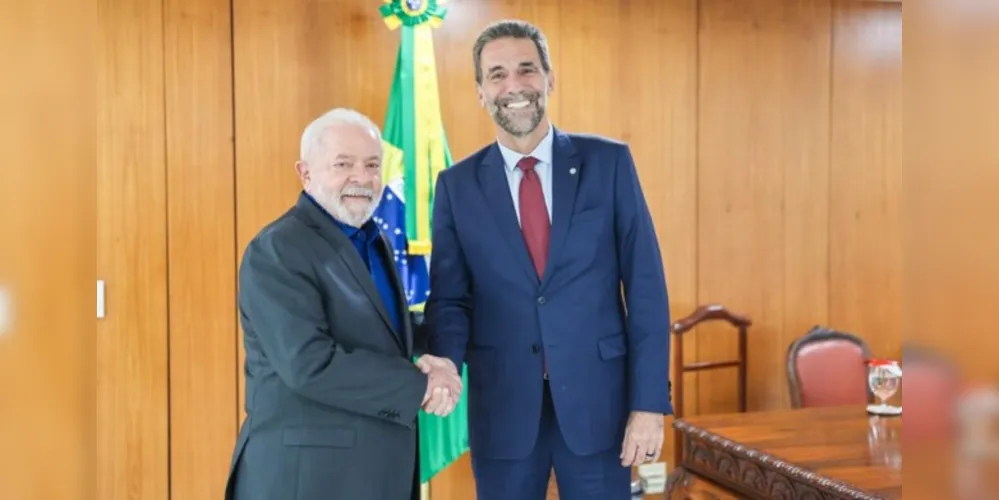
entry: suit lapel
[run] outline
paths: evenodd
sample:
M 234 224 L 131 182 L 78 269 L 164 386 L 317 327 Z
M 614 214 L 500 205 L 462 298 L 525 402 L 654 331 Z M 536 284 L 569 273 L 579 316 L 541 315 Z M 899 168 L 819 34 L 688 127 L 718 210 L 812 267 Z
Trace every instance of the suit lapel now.
M 541 285 L 543 289 L 551 280 L 557 259 L 562 254 L 565 240 L 573 211 L 580 175 L 580 161 L 569 137 L 553 128 L 554 137 L 553 144 L 552 185 L 552 222 L 548 258 Z
M 498 146 L 494 143 L 489 149 L 479 167 L 478 178 L 486 201 L 495 220 L 500 233 L 506 241 L 519 268 L 532 280 L 537 283 L 537 275 L 529 255 L 517 218 L 511 195 L 509 183 L 506 175 L 504 161 Z
M 348 246 L 339 248 L 337 254 L 344 262 L 369 299 L 373 304 L 388 329 L 393 333 L 392 337 L 401 348 L 405 346 L 400 344 L 400 335 L 397 335 L 384 305 L 381 297 L 367 268 L 355 250 L 350 246 L 350 242 L 346 241 Z
M 338 256 L 343 262 L 376 309 L 389 331 L 393 333 L 392 337 L 400 348 L 404 348 L 400 335 L 394 334 L 395 330 L 379 293 L 370 274 L 353 245 L 344 233 L 337 227 L 329 216 L 303 193 L 300 197 L 297 207 L 305 215 L 304 219 L 308 225 L 317 231 L 333 248 Z

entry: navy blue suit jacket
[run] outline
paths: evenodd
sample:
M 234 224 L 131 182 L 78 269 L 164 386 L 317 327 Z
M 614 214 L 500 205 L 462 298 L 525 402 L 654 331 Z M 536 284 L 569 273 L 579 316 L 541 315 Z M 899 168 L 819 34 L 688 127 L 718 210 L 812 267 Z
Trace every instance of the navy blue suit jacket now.
M 430 274 L 431 292 L 425 309 L 431 352 L 452 359 L 458 367 L 467 362 L 470 442 L 473 454 L 491 458 L 521 459 L 531 452 L 538 433 L 543 392 L 542 355 L 546 358 L 554 405 L 562 434 L 573 453 L 585 455 L 620 446 L 629 412 L 638 410 L 672 414 L 669 386 L 669 344 L 670 322 L 666 282 L 657 237 L 628 145 L 596 136 L 563 133 L 554 128 L 552 183 L 553 215 L 549 256 L 543 278 L 538 280 L 518 224 L 500 150 L 495 142 L 438 175 L 433 214 L 433 249 Z

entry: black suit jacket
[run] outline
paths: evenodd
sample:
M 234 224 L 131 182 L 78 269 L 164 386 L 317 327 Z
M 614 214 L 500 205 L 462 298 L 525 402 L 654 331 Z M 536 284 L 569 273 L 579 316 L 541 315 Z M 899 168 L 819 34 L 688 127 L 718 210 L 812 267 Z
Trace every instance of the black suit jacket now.
M 417 416 L 428 382 L 412 361 L 415 340 L 409 316 L 402 319 L 403 332 L 395 332 L 368 269 L 347 237 L 319 207 L 302 195 L 295 207 L 261 230 L 246 248 L 239 271 L 239 310 L 244 333 L 247 419 L 242 426 L 233 455 L 226 493 L 227 500 L 397 500 L 417 497 Z M 394 267 L 390 265 L 400 311 L 407 310 L 403 289 Z M 393 255 L 387 241 L 382 237 L 382 252 Z

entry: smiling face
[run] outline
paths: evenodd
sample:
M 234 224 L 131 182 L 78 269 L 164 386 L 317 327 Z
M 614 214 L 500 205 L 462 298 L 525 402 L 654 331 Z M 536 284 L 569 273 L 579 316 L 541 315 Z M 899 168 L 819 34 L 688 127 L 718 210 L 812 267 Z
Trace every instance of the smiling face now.
M 296 167 L 305 190 L 309 194 L 338 220 L 353 227 L 360 227 L 372 217 L 380 201 L 382 191 L 381 174 L 381 144 L 374 132 L 365 127 L 350 123 L 336 123 L 324 129 L 304 160 L 299 162 Z
M 547 121 L 546 113 L 548 98 L 553 89 L 553 79 L 551 74 L 544 71 L 539 52 L 532 39 L 507 37 L 490 41 L 482 47 L 480 67 L 482 79 L 477 88 L 479 100 L 499 128 L 515 138 L 524 137 L 536 130 L 541 123 Z

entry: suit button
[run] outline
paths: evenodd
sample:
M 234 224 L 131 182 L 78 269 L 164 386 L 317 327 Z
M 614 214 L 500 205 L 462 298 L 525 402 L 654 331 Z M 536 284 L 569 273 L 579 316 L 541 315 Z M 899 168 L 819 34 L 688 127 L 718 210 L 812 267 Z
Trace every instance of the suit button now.
M 533 344 L 531 347 L 531 349 L 532 353 L 537 354 L 541 351 L 540 346 L 537 344 Z
M 547 302 L 546 301 L 545 297 L 542 296 L 538 298 L 537 301 L 539 305 L 543 305 Z

